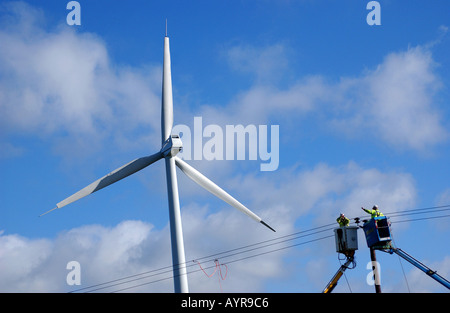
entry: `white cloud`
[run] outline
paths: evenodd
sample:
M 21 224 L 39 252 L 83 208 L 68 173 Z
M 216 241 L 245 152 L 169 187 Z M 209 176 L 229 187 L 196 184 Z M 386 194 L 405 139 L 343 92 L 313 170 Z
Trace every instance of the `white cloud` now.
M 148 261 L 155 267 L 159 264 L 153 240 L 154 233 L 151 232 L 152 225 L 137 221 L 125 221 L 112 228 L 96 225 L 83 226 L 61 233 L 55 240 L 41 239 L 28 239 L 18 235 L 6 235 L 0 236 L 0 264 L 2 269 L 0 286 L 0 290 L 4 292 L 60 292 L 74 290 L 77 286 L 70 287 L 66 283 L 66 277 L 69 272 L 66 268 L 68 262 L 73 261 L 79 262 L 81 266 L 81 288 L 97 282 L 104 282 L 133 273 L 140 273 L 147 269 L 146 258 L 142 256 L 152 250 L 154 257 Z M 143 252 L 143 247 L 148 250 Z
M 273 233 L 225 203 L 219 202 L 211 209 L 207 206 L 200 207 L 194 203 L 182 206 L 183 229 L 186 253 L 190 274 L 189 278 L 191 292 L 214 291 L 246 292 L 264 291 L 264 281 L 285 277 L 284 260 L 294 251 L 289 249 L 255 258 L 229 263 L 227 278 L 219 284 L 218 275 L 208 279 L 191 260 L 289 234 L 295 231 L 295 224 L 307 216 L 315 221 L 309 225 L 320 226 L 334 221 L 342 209 L 349 217 L 361 215 L 361 203 L 370 205 L 375 202 L 382 208 L 391 211 L 401 210 L 414 204 L 416 192 L 412 178 L 404 173 L 384 173 L 374 169 L 365 169 L 352 162 L 339 168 L 321 164 L 310 170 L 285 170 L 274 173 L 276 179 L 247 175 L 226 180 L 223 185 L 234 195 L 276 229 L 278 233 Z M 148 282 L 164 279 L 129 291 L 172 292 L 171 265 L 171 255 L 168 225 L 159 231 L 151 225 L 140 221 L 125 221 L 113 227 L 94 225 L 82 226 L 60 234 L 56 239 L 29 239 L 16 235 L 0 235 L 0 266 L 9 270 L 0 274 L 0 291 L 66 291 L 77 289 L 66 285 L 66 266 L 69 261 L 77 261 L 81 264 L 82 287 L 104 282 L 165 267 L 164 273 L 114 287 L 115 290 Z M 222 263 L 234 261 L 240 258 L 282 247 L 281 245 L 240 254 L 215 256 Z M 199 260 L 204 268 L 215 265 L 210 258 Z M 328 250 L 330 254 L 334 254 L 334 249 Z M 320 242 L 313 245 L 329 244 Z M 206 271 L 212 273 L 212 267 Z
M 145 66 L 141 69 L 112 65 L 105 45 L 96 35 L 88 33 L 78 33 L 67 27 L 61 27 L 51 31 L 44 30 L 38 20 L 42 13 L 23 3 L 9 3 L 8 24 L 0 30 L 0 41 L 4 43 L 0 52 L 0 125 L 3 136 L 20 133 L 45 136 L 52 135 L 58 147 L 57 138 L 63 138 L 62 142 L 70 142 L 73 147 L 76 143 L 89 142 L 94 146 L 108 137 L 127 147 L 149 139 L 145 136 L 136 136 L 136 130 L 144 128 L 147 134 L 159 130 L 161 71 L 159 67 L 151 67 Z
M 258 208 L 266 208 L 263 212 L 276 220 L 280 219 L 280 223 L 289 223 L 289 220 L 296 220 L 307 213 L 319 218 L 321 223 L 333 222 L 341 211 L 350 217 L 365 215 L 360 206 L 370 207 L 377 203 L 384 212 L 395 212 L 415 205 L 416 197 L 415 182 L 411 174 L 393 171 L 389 172 L 382 172 L 374 168 L 363 168 L 354 162 L 349 163 L 338 167 L 333 167 L 323 163 L 316 165 L 313 169 L 300 171 L 290 169 L 283 169 L 273 173 L 271 177 L 262 177 L 251 175 L 232 179 L 229 185 L 239 186 L 236 191 L 243 197 L 254 199 L 254 206 Z
M 400 53 L 392 53 L 387 56 L 382 64 L 365 78 L 369 88 L 366 103 L 369 107 L 367 121 L 371 128 L 380 132 L 380 136 L 390 144 L 417 150 L 423 150 L 440 143 L 447 138 L 447 132 L 441 124 L 439 112 L 433 105 L 433 96 L 441 84 L 438 78 L 433 71 L 435 65 L 430 52 L 420 47 L 416 47 Z
M 34 285 L 44 287 L 44 290 L 49 287 L 40 279 L 35 277 L 42 269 L 42 264 L 47 261 L 53 247 L 50 240 L 43 239 L 31 240 L 18 235 L 8 235 L 10 236 L 0 235 L 0 267 L 2 268 L 1 275 L 0 291 L 5 292 L 24 291 Z
M 261 58 L 278 50 L 279 57 L 270 59 L 267 64 L 272 64 L 281 59 L 287 62 L 281 45 L 259 49 L 247 46 L 231 48 L 229 53 L 232 66 L 257 73 L 253 87 L 240 93 L 225 107 L 204 106 L 201 115 L 221 124 L 234 123 L 261 124 L 276 120 L 288 126 L 298 128 L 302 126 L 302 119 L 312 116 L 320 132 L 327 128 L 335 135 L 344 134 L 352 138 L 376 140 L 396 149 L 423 152 L 447 141 L 449 133 L 442 121 L 440 108 L 436 95 L 443 84 L 436 71 L 437 65 L 429 48 L 419 46 L 402 51 L 388 54 L 375 69 L 366 71 L 356 77 L 343 77 L 337 82 L 331 82 L 325 77 L 318 75 L 300 78 L 294 83 L 282 88 L 276 87 L 275 83 L 261 83 L 263 76 L 272 76 L 276 66 L 263 67 L 259 73 L 257 64 L 261 64 Z
M 441 206 L 446 205 L 448 205 L 450 202 L 450 188 L 448 188 L 439 194 L 437 201 L 437 205 Z
M 435 70 L 437 65 L 432 57 L 431 51 L 420 46 L 414 48 L 409 48 L 405 51 L 388 54 L 383 61 L 375 70 L 368 71 L 360 77 L 354 78 L 344 78 L 334 86 L 327 86 L 323 88 L 331 88 L 335 93 L 336 105 L 329 114 L 335 129 L 352 136 L 378 139 L 390 146 L 403 150 L 411 150 L 423 153 L 447 140 L 449 133 L 443 124 L 438 103 L 436 103 L 436 94 L 443 85 Z
M 279 43 L 278 44 L 270 45 L 262 48 L 249 45 L 239 45 L 229 48 L 226 52 L 226 57 L 231 68 L 240 72 L 253 74 L 255 76 L 255 80 L 259 83 L 267 83 L 277 81 L 285 71 L 288 64 L 286 46 Z
M 0 52 L 0 125 L 3 136 L 19 132 L 53 136 L 55 151 L 70 150 L 71 154 L 89 149 L 75 149 L 88 143 L 92 147 L 99 147 L 107 139 L 112 139 L 121 149 L 136 147 L 144 141 L 157 145 L 159 141 L 159 129 L 161 73 L 159 67 L 146 67 L 139 69 L 111 64 L 105 44 L 94 34 L 78 33 L 67 27 L 61 27 L 53 31 L 42 29 L 43 13 L 23 3 L 9 5 L 8 23 L 0 32 L 0 40 L 5 43 Z M 330 82 L 320 75 L 301 77 L 294 83 L 282 88 L 277 87 L 277 79 L 271 79 L 290 67 L 286 44 L 279 43 L 260 48 L 249 45 L 233 46 L 225 53 L 231 67 L 255 75 L 253 87 L 237 95 L 224 107 L 206 105 L 192 115 L 202 115 L 207 123 L 223 124 L 266 124 L 275 121 L 289 127 L 301 127 L 302 118 L 312 116 L 320 130 L 329 129 L 335 134 L 348 134 L 380 141 L 397 148 L 423 152 L 448 140 L 448 130 L 443 126 L 434 96 L 443 84 L 436 72 L 436 64 L 429 49 L 420 46 L 403 51 L 388 54 L 379 66 L 356 77 L 344 77 L 338 82 Z M 11 151 L 19 151 L 20 147 L 10 147 Z M 144 129 L 146 136 L 137 131 Z M 69 147 L 66 142 L 74 142 Z
M 139 127 L 151 127 L 145 133 L 158 142 L 159 126 L 160 112 L 160 69 L 151 67 L 141 70 L 111 65 L 104 43 L 97 36 L 60 29 L 50 33 L 44 30 L 35 21 L 41 15 L 26 5 L 13 12 L 11 26 L 0 31 L 0 42 L 9 42 L 0 51 L 0 123 L 2 132 L 40 133 L 54 137 L 56 146 L 67 151 L 93 140 L 102 142 L 108 135 L 125 150 L 149 138 L 132 136 Z M 274 81 L 270 77 L 277 68 L 275 61 L 287 55 L 282 44 L 260 50 L 249 46 L 232 49 L 230 55 L 233 66 L 243 65 L 242 70 L 255 74 L 257 85 L 238 95 L 225 107 L 204 106 L 200 114 L 213 124 L 268 123 L 276 118 L 286 123 L 299 123 L 299 119 L 315 113 L 323 117 L 324 125 L 333 120 L 332 129 L 346 130 L 383 141 L 390 145 L 420 151 L 442 142 L 447 134 L 439 119 L 433 96 L 440 81 L 433 71 L 434 63 L 429 51 L 421 48 L 409 49 L 405 52 L 391 54 L 374 70 L 355 78 L 343 78 L 339 83 L 331 83 L 319 75 L 304 78 L 285 88 L 260 84 Z M 15 235 L 0 235 L 0 267 L 9 270 L 0 272 L 0 291 L 66 291 L 66 263 L 76 259 L 82 266 L 82 287 L 171 265 L 169 227 L 157 231 L 149 224 L 138 221 L 125 221 L 112 228 L 95 225 L 82 226 L 61 234 L 55 239 L 30 239 Z M 227 167 L 213 170 L 223 176 L 223 186 L 277 230 L 277 236 L 294 231 L 295 223 L 308 215 L 318 225 L 333 222 L 341 210 L 351 217 L 361 215 L 360 205 L 370 206 L 376 203 L 384 210 L 392 212 L 413 206 L 416 199 L 415 180 L 407 173 L 395 171 L 387 172 L 350 163 L 335 167 L 322 163 L 310 169 L 281 169 L 266 176 L 251 174 L 231 178 Z M 272 233 L 225 204 L 211 210 L 192 204 L 182 207 L 187 260 L 242 246 L 243 241 L 253 243 L 270 237 Z M 233 263 L 223 284 L 224 291 L 263 291 L 264 280 L 283 276 L 284 252 L 269 255 L 254 266 L 254 259 Z M 191 275 L 191 291 L 219 290 L 217 278 L 207 279 L 201 272 Z M 130 291 L 171 291 L 173 280 L 169 279 Z M 201 190 L 187 187 L 181 192 L 197 195 Z M 19 148 L 6 144 L 12 154 L 21 152 Z M 58 133 L 65 133 L 71 140 L 64 140 Z M 149 280 L 156 280 L 162 276 L 152 276 Z M 170 271 L 161 277 L 171 277 Z M 261 68 L 257 66 L 262 62 L 266 65 Z M 249 56 L 255 60 L 245 60 Z

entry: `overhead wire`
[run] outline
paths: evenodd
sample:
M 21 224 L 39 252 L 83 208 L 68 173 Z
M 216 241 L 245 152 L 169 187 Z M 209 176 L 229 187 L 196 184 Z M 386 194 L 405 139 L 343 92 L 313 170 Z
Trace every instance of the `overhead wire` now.
M 302 245 L 313 242 L 329 238 L 334 237 L 334 235 L 325 236 L 320 238 L 314 239 L 308 241 L 295 244 L 263 252 L 244 257 L 221 263 L 223 265 L 228 265 L 232 263 L 238 262 L 252 258 L 272 253 Z M 174 275 L 160 279 L 131 286 L 113 291 L 113 293 L 127 290 L 139 287 L 161 281 L 171 279 L 177 276 L 184 275 L 190 275 L 194 273 L 215 267 L 215 265 L 195 270 L 188 272 L 185 274 Z
M 450 214 L 446 215 L 442 215 L 438 216 L 428 217 L 413 219 L 391 221 L 393 223 L 399 223 L 415 221 L 427 220 L 441 218 L 450 217 Z
M 264 241 L 238 248 L 229 250 L 200 258 L 198 259 L 202 259 L 225 254 L 230 252 L 234 252 L 233 254 L 228 254 L 223 257 L 228 257 L 252 251 L 270 246 L 291 240 L 297 239 L 306 236 L 326 231 L 331 229 L 327 229 L 309 234 L 300 236 L 298 234 L 304 233 L 329 226 L 334 225 L 334 223 L 318 227 L 303 231 L 298 232 L 288 235 L 282 236 L 277 238 Z M 128 276 L 127 277 L 89 287 L 76 290 L 78 291 L 90 288 L 97 286 L 105 285 L 112 282 L 116 282 L 127 279 L 143 275 L 144 274 L 153 273 L 153 274 L 137 278 L 112 285 L 111 284 L 105 287 L 95 289 L 91 289 L 90 292 L 115 286 L 128 283 L 142 279 L 166 273 L 172 272 L 173 266 L 167 266 L 156 270 L 148 271 L 144 273 Z M 304 243 L 293 245 L 269 251 L 267 253 L 269 253 L 293 247 Z M 147 284 L 172 278 L 174 276 L 170 276 L 162 279 L 160 279 L 143 284 Z M 254 247 L 264 243 L 271 242 L 279 240 L 277 242 L 258 247 Z M 253 257 L 265 254 L 266 252 L 250 256 L 248 258 Z M 138 285 L 127 288 L 120 290 L 124 290 L 137 287 L 141 285 Z M 154 273 L 162 270 L 167 268 L 168 270 L 158 273 Z M 420 218 L 418 219 L 413 219 L 415 220 L 430 219 L 428 218 Z M 286 238 L 290 237 L 292 238 L 280 241 L 280 239 Z M 248 257 L 244 257 L 237 260 L 238 261 L 242 260 Z M 236 262 L 236 260 L 234 260 L 226 263 L 231 263 Z M 246 250 L 240 252 L 236 252 L 246 248 Z M 187 274 L 193 273 L 198 271 L 192 271 Z M 440 216 L 441 217 L 446 217 L 450 215 Z M 327 237 L 333 237 L 332 235 Z M 434 218 L 439 218 L 437 217 L 431 217 Z M 247 249 L 251 247 L 254 248 Z M 193 266 L 191 265 L 186 267 Z
M 450 203 L 449 205 L 445 205 L 430 207 L 415 209 L 406 210 L 390 212 L 383 212 L 384 216 L 388 216 L 391 218 L 395 217 L 399 217 L 407 215 L 429 214 L 433 213 L 446 211 L 450 211 Z M 365 217 L 366 217 L 366 215 L 364 216 L 359 216 L 354 218 L 357 218 L 361 219 Z M 445 215 L 441 217 L 446 217 L 449 215 Z
M 403 265 L 400 255 L 397 255 L 400 265 L 407 289 L 410 294 L 411 292 L 410 288 L 407 278 Z M 391 237 L 395 247 L 396 245 L 397 247 L 396 241 L 395 243 L 395 238 L 392 231 L 391 232 Z
M 127 284 L 141 280 L 154 277 L 165 274 L 172 273 L 172 275 L 135 285 L 113 291 L 118 292 L 174 278 L 173 270 L 183 266 L 190 268 L 197 265 L 196 261 L 203 260 L 204 263 L 216 260 L 220 257 L 221 260 L 256 251 L 260 249 L 264 249 L 287 242 L 329 231 L 335 228 L 335 223 L 331 223 L 320 226 L 271 239 L 270 239 L 251 244 L 198 258 L 181 264 L 164 266 L 160 268 L 120 278 L 78 289 L 70 292 L 92 292 Z M 224 265 L 233 263 L 275 252 L 333 237 L 335 235 L 330 235 L 314 239 L 254 254 L 230 260 L 220 263 Z M 401 217 L 406 215 L 421 214 L 428 214 L 450 210 L 450 204 L 441 206 L 385 213 L 391 217 Z M 404 220 L 390 221 L 396 223 L 450 217 L 450 214 L 444 215 Z M 202 269 L 187 271 L 188 275 L 201 271 Z M 216 265 L 203 268 L 204 269 L 214 268 Z
M 133 282 L 140 280 L 154 277 L 159 275 L 171 273 L 173 272 L 173 268 L 177 269 L 184 265 L 187 269 L 197 265 L 197 263 L 200 259 L 204 263 L 215 260 L 220 256 L 221 264 L 225 265 L 251 258 L 291 248 L 297 246 L 323 239 L 334 237 L 334 234 L 317 239 L 310 240 L 306 242 L 302 242 L 246 256 L 228 261 L 222 261 L 225 259 L 249 253 L 258 250 L 271 247 L 277 245 L 291 241 L 325 232 L 333 229 L 329 227 L 334 224 L 329 224 L 307 230 L 297 232 L 292 234 L 281 236 L 277 238 L 263 241 L 256 243 L 206 256 L 189 261 L 182 264 L 166 266 L 158 269 L 148 271 L 138 274 L 132 275 L 102 283 L 89 286 L 71 291 L 72 292 L 93 292 Z M 155 280 L 150 283 L 166 280 L 174 277 L 173 274 L 172 276 Z M 194 273 L 200 271 L 202 269 L 198 270 L 189 271 L 188 274 Z M 212 266 L 202 268 L 204 269 L 214 268 L 215 264 Z M 329 226 L 328 228 L 316 231 L 314 230 L 323 228 Z M 127 288 L 120 290 L 126 290 Z
M 334 225 L 334 223 L 302 231 L 272 239 L 263 241 L 242 247 L 233 249 L 196 259 L 198 260 L 234 252 L 234 253 L 223 256 L 224 257 L 228 257 L 252 251 L 295 239 L 330 230 L 334 228 L 321 230 L 310 234 L 299 236 L 302 233 L 312 232 L 314 230 Z M 124 284 L 158 275 L 172 272 L 173 266 L 170 265 L 159 269 L 129 276 L 104 283 L 72 291 L 75 292 L 91 288 L 91 290 L 86 292 L 91 292 Z M 119 290 L 125 290 L 156 282 L 173 278 L 174 276 L 159 279 Z M 266 254 L 265 252 L 231 261 L 223 264 L 227 264 L 253 257 Z M 305 243 L 303 243 L 293 245 L 272 250 L 267 252 L 270 253 L 296 246 Z M 272 243 L 258 247 L 254 247 L 265 243 L 272 242 Z M 105 286 L 97 289 L 92 289 L 92 287 L 103 286 Z M 122 282 L 111 285 L 110 282 L 117 282 L 122 281 Z M 319 239 L 323 239 L 334 236 L 332 235 Z M 415 220 L 429 219 L 430 218 L 413 219 Z M 150 275 L 143 276 L 143 274 L 154 273 Z M 123 281 L 124 279 L 135 278 L 130 280 Z M 247 249 L 240 252 L 235 252 L 243 249 Z M 288 238 L 292 237 L 281 241 L 279 239 Z M 198 271 L 192 271 L 187 274 L 193 273 Z M 446 217 L 450 215 L 440 216 L 441 217 Z M 273 241 L 280 241 L 273 244 Z M 166 271 L 162 272 L 159 271 L 166 269 Z M 193 265 L 189 265 L 185 267 L 190 267 Z M 142 277 L 136 278 L 133 277 L 141 276 Z M 432 218 L 438 218 L 437 216 Z M 403 222 L 402 220 L 397 222 Z M 212 268 L 213 266 L 206 268 Z M 313 241 L 308 241 L 307 243 Z
M 351 293 L 353 293 L 349 282 L 347 278 L 346 272 L 344 270 L 343 274 L 345 279 L 350 292 Z M 349 269 L 354 269 L 356 267 L 356 263 L 353 258 L 352 267 L 346 267 Z M 339 257 L 339 253 L 338 255 L 338 259 L 341 266 L 342 268 L 342 264 L 341 260 L 342 261 Z
M 179 264 L 166 266 L 156 269 L 120 278 L 103 283 L 92 285 L 88 287 L 85 287 L 74 290 L 71 292 L 78 292 L 93 288 L 100 287 L 96 290 L 107 288 L 108 287 L 101 287 L 109 283 L 114 283 L 128 279 L 132 279 L 138 276 L 146 275 L 144 278 L 150 277 L 170 272 L 172 272 L 173 268 L 178 269 L 183 266 L 191 267 L 196 265 L 190 263 L 207 259 L 207 260 L 201 262 L 207 262 L 218 259 L 220 255 L 222 259 L 236 255 L 250 252 L 255 250 L 269 247 L 273 245 L 282 243 L 331 230 L 335 223 L 328 224 L 313 228 L 296 232 L 286 235 L 280 236 L 276 238 L 266 240 L 236 248 L 208 255 Z

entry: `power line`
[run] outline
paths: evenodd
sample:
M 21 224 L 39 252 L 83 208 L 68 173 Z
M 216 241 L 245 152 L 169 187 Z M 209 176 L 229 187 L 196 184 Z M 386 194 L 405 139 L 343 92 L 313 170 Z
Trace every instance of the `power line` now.
M 221 263 L 225 265 L 268 254 L 291 248 L 313 242 L 329 238 L 334 237 L 334 234 L 319 238 L 275 249 L 263 252 L 240 258 L 226 262 Z M 264 246 L 250 249 L 242 252 L 238 252 L 231 255 L 226 255 L 225 257 L 233 256 L 259 249 L 274 245 L 299 238 L 304 237 L 334 229 L 336 227 L 332 227 L 309 234 L 300 236 L 296 236 L 293 238 L 284 240 L 276 243 L 272 243 Z M 169 279 L 174 278 L 173 274 L 172 276 L 148 282 L 142 283 L 138 285 L 128 287 L 113 291 L 114 292 L 119 292 L 135 288 Z M 264 241 L 264 243 L 282 238 L 293 236 L 299 233 L 309 232 L 313 230 L 326 227 L 335 224 L 333 223 L 308 230 L 280 237 L 280 238 Z M 430 217 L 428 218 L 420 218 L 406 221 L 415 221 L 436 218 L 440 217 Z M 201 268 L 187 273 L 187 275 L 201 271 Z M 257 243 L 246 247 L 258 245 L 262 243 Z M 233 251 L 241 249 L 241 248 L 229 250 L 229 251 Z M 206 267 L 206 269 L 213 268 L 215 265 L 214 266 Z M 449 217 L 450 215 L 439 216 L 442 217 Z M 395 221 L 398 222 L 405 222 L 403 221 Z
M 384 212 L 384 215 L 391 217 L 395 217 L 408 215 L 427 214 L 433 213 L 437 212 L 448 211 L 450 210 L 450 204 L 448 205 L 437 206 L 431 207 L 423 208 L 407 210 L 391 212 Z M 361 219 L 367 215 L 363 216 L 358 216 L 357 218 Z
M 335 227 L 328 228 L 318 231 L 312 232 L 315 230 L 327 227 L 335 224 L 333 223 L 329 224 L 302 231 L 272 239 L 241 247 L 210 255 L 195 260 L 199 260 L 214 257 L 221 255 L 225 258 L 253 251 L 300 238 L 327 231 L 334 229 Z M 172 265 L 130 276 L 79 289 L 71 292 L 76 292 L 89 289 L 91 290 L 84 292 L 91 292 L 105 289 L 139 280 L 164 274 L 171 273 L 173 266 Z M 305 243 L 300 243 L 292 245 L 249 256 L 227 262 L 222 262 L 222 264 L 230 264 L 242 260 L 294 247 Z M 163 278 L 126 288 L 120 290 L 125 290 L 143 285 L 165 280 L 175 277 L 173 276 Z M 443 216 L 419 218 L 417 219 L 394 221 L 397 222 L 416 221 L 420 220 L 445 217 L 450 216 L 450 215 L 443 215 Z M 187 268 L 195 266 L 195 264 L 186 265 Z M 187 274 L 198 272 L 198 270 L 194 270 Z M 323 239 L 334 236 L 332 235 L 323 238 Z M 307 241 L 308 242 L 312 242 L 317 240 Z M 260 246 L 265 243 L 267 245 Z M 309 232 L 311 234 L 304 234 Z M 242 250 L 244 251 L 237 252 L 237 251 Z M 210 266 L 205 269 L 211 268 Z M 182 266 L 182 264 L 176 266 Z M 290 239 L 285 239 L 290 237 Z M 92 288 L 98 287 L 95 289 Z
M 323 232 L 328 231 L 335 227 L 330 227 L 336 223 L 331 223 L 325 225 L 301 231 L 271 239 L 262 241 L 252 244 L 205 256 L 180 264 L 174 265 L 175 266 L 170 265 L 157 269 L 144 272 L 109 281 L 104 283 L 97 284 L 75 290 L 70 292 L 82 292 L 80 291 L 88 292 L 108 288 L 107 284 L 114 283 L 121 284 L 120 281 L 131 279 L 130 281 L 146 278 L 172 272 L 172 268 L 178 268 L 182 266 L 189 268 L 196 265 L 190 262 L 197 260 L 198 261 L 208 259 L 205 262 L 211 261 L 221 256 L 222 259 L 233 256 L 238 254 L 245 253 L 259 249 L 265 248 L 274 245 L 293 240 Z M 141 278 L 135 278 L 143 275 L 147 275 Z M 96 288 L 96 289 L 88 291 L 85 290 Z M 322 229 L 326 227 L 329 228 Z
M 194 261 L 208 259 L 204 262 L 214 261 L 219 256 L 221 256 L 221 260 L 248 253 L 258 250 L 270 247 L 298 239 L 328 231 L 334 228 L 328 228 L 312 232 L 314 230 L 330 226 L 330 224 L 308 230 L 297 232 L 292 234 L 279 237 L 275 239 L 267 240 L 242 247 L 233 249 L 195 259 L 182 264 L 176 265 L 176 267 L 184 265 L 188 268 L 198 265 Z M 173 266 L 171 265 L 157 269 L 121 278 L 71 291 L 74 292 L 92 292 L 102 290 L 116 286 L 125 284 L 153 277 L 164 274 L 172 273 Z M 291 248 L 326 238 L 334 237 L 334 235 L 330 235 L 324 237 L 294 244 L 258 253 L 224 262 L 220 262 L 226 265 L 247 259 Z M 172 274 L 171 276 L 159 279 L 149 282 L 149 283 L 158 282 L 175 277 Z M 194 270 L 187 273 L 189 274 L 197 272 L 199 270 Z M 208 269 L 215 266 L 203 268 Z M 285 239 L 290 236 L 292 238 Z M 138 287 L 141 285 L 135 285 Z
M 404 220 L 396 221 L 392 221 L 392 223 L 398 223 L 407 222 L 416 221 L 425 220 L 441 218 L 450 217 L 450 213 L 449 215 L 442 215 L 438 216 L 428 217 L 413 219 Z
M 174 268 L 184 266 L 188 268 L 196 266 L 195 261 L 206 260 L 202 262 L 207 262 L 215 260 L 219 255 L 223 259 L 232 257 L 266 248 L 302 238 L 329 231 L 335 228 L 335 222 L 324 225 L 282 236 L 272 239 L 266 240 L 240 247 L 209 255 L 186 262 L 182 264 L 170 265 L 156 269 L 97 284 L 71 291 L 72 292 L 92 292 L 114 287 L 165 274 L 172 273 Z M 246 256 L 221 263 L 225 265 L 268 254 L 302 245 L 313 242 L 333 237 L 335 235 L 328 235 L 320 238 L 294 244 Z M 420 214 L 428 214 L 450 210 L 450 205 L 400 211 L 385 214 L 390 216 L 399 217 L 407 215 Z M 168 276 L 140 284 L 120 289 L 112 292 L 118 292 L 141 286 L 174 278 L 174 274 Z M 390 221 L 396 223 L 450 217 L 450 215 L 444 215 L 404 220 Z M 188 275 L 201 270 L 193 270 L 187 273 Z M 215 266 L 203 268 L 208 269 Z
M 169 270 L 159 273 L 142 276 L 143 275 L 147 273 L 160 271 L 159 270 L 155 270 L 118 279 L 100 284 L 94 285 L 89 287 L 83 288 L 73 291 L 74 292 L 90 289 L 90 290 L 84 292 L 92 292 L 97 291 L 130 283 L 140 280 L 150 278 L 159 275 L 163 274 L 172 273 L 172 266 L 162 268 L 170 268 Z M 282 247 L 270 250 L 235 259 L 225 262 L 221 262 L 221 264 L 226 265 L 237 262 L 271 253 L 272 253 L 291 248 L 309 243 L 329 238 L 334 237 L 334 235 L 330 235 L 315 239 L 304 242 L 297 243 L 292 245 Z M 156 279 L 151 281 L 135 285 L 117 290 L 111 292 L 118 292 L 123 291 L 134 288 L 174 278 L 176 275 L 172 275 Z M 217 265 L 213 265 L 188 272 L 188 275 L 207 269 L 213 268 Z M 223 257 L 222 259 L 225 258 L 237 255 L 265 247 L 263 247 L 255 248 Z M 185 267 L 189 268 L 198 264 L 191 264 Z M 266 247 L 274 245 L 279 243 L 271 244 L 264 246 Z M 140 276 L 142 277 L 137 278 L 135 276 Z M 197 260 L 193 260 L 190 262 L 194 262 Z
M 446 208 L 450 208 L 450 204 L 446 204 L 448 205 L 444 205 L 429 207 L 414 209 L 400 211 L 389 213 L 387 214 L 402 213 L 413 212 L 420 211 L 424 211 L 438 209 Z
M 320 238 L 314 239 L 308 241 L 295 244 L 275 249 L 263 252 L 248 256 L 236 259 L 227 262 L 223 262 L 220 264 L 227 265 L 228 265 L 232 263 L 238 262 L 252 258 L 272 253 L 302 245 L 313 242 L 326 239 L 329 238 L 334 237 L 334 235 L 329 235 Z M 172 275 L 172 276 L 159 279 L 153 281 L 147 282 L 132 286 L 113 291 L 111 292 L 119 292 L 139 287 L 161 281 L 171 279 L 175 277 L 175 275 Z M 201 269 L 194 270 L 187 273 L 187 275 L 188 275 L 204 270 L 202 269 L 207 269 L 215 267 L 215 265 L 211 266 Z
M 400 255 L 397 255 L 400 265 L 407 289 L 410 294 L 411 292 L 407 278 L 403 265 Z M 393 233 L 391 231 L 391 237 L 395 247 L 396 245 L 397 247 Z

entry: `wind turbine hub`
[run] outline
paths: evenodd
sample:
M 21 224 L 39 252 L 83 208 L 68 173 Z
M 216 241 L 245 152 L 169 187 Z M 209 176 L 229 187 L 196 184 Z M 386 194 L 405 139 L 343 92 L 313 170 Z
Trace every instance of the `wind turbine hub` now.
M 182 142 L 179 136 L 180 135 L 171 135 L 164 143 L 161 152 L 164 157 L 173 157 L 177 155 L 182 149 Z

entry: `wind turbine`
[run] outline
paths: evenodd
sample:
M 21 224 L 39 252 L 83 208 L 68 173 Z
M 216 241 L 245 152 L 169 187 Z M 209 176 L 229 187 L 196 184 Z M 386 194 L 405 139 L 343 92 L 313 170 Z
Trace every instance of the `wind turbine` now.
M 171 134 L 173 126 L 173 104 L 171 70 L 169 39 L 167 35 L 167 25 L 164 41 L 163 76 L 162 81 L 162 111 L 161 118 L 162 146 L 161 150 L 149 156 L 138 158 L 113 171 L 70 196 L 57 204 L 55 208 L 40 215 L 44 215 L 56 209 L 59 209 L 69 204 L 93 193 L 145 168 L 155 162 L 161 159 L 165 159 L 167 183 L 170 225 L 173 269 L 174 285 L 174 292 L 188 293 L 188 286 L 182 227 L 176 170 L 176 166 L 190 178 L 195 182 L 216 196 L 247 215 L 254 220 L 275 231 L 258 216 L 221 188 L 198 171 L 181 159 L 175 155 L 182 149 L 182 143 L 178 134 Z

